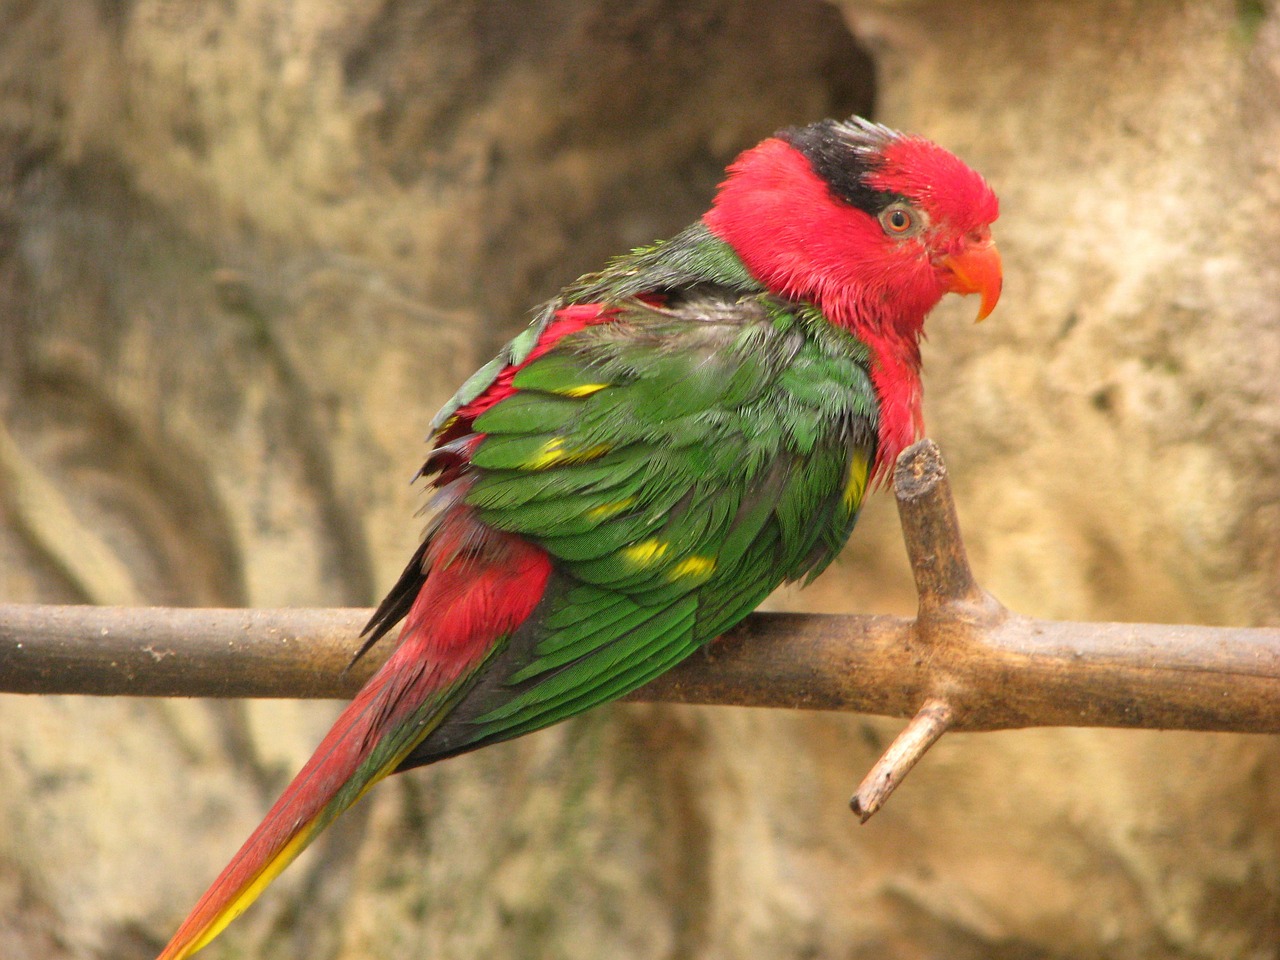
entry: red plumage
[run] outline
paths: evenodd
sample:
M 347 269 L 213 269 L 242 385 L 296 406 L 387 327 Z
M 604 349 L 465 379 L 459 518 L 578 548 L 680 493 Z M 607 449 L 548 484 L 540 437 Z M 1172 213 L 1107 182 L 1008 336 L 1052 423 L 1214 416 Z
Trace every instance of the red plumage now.
M 981 240 L 989 238 L 989 226 L 999 215 L 998 199 L 987 183 L 955 155 L 920 137 L 900 136 L 884 148 L 881 166 L 867 177 L 870 186 L 915 198 L 927 205 L 933 214 L 948 225 L 957 242 L 978 232 Z
M 415 654 L 440 667 L 434 686 L 443 689 L 479 663 L 498 637 L 510 632 L 527 618 L 541 598 L 552 565 L 546 553 L 523 538 L 481 524 L 467 507 L 454 506 L 440 523 L 427 549 L 423 566 L 432 572 L 408 612 L 399 644 L 420 643 Z

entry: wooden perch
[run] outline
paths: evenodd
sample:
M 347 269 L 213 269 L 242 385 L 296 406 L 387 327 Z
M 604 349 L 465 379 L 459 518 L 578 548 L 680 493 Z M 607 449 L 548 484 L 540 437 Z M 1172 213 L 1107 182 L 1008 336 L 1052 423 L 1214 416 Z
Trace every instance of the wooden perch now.
M 913 718 L 859 787 L 850 805 L 864 820 L 877 810 L 918 759 L 947 730 L 991 730 L 1035 726 L 1095 726 L 1280 733 L 1280 630 L 1036 620 L 1011 613 L 977 585 L 967 561 L 942 458 L 931 440 L 905 450 L 896 467 L 894 485 L 920 601 L 917 618 L 756 613 L 700 656 L 695 656 L 632 695 L 634 700 L 852 711 Z M 391 650 L 381 643 L 348 674 L 344 674 L 370 610 L 240 610 L 0 605 L 0 692 L 155 696 L 349 698 Z

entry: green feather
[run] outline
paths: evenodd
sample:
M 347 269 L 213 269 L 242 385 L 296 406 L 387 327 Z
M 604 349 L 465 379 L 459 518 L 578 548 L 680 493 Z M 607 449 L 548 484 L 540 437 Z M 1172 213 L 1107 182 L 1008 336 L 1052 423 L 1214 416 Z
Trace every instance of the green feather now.
M 628 481 L 646 468 L 643 460 L 625 456 L 606 456 L 592 462 L 562 465 L 553 471 L 497 470 L 481 473 L 468 491 L 467 502 L 485 511 L 485 520 L 505 530 L 538 529 L 532 522 L 522 522 L 520 514 L 508 510 L 509 524 L 500 523 L 496 511 L 506 508 L 514 508 L 528 503 L 554 499 L 560 503 L 568 498 L 612 490 L 625 497 Z
M 633 602 L 609 609 L 607 614 L 587 624 L 579 624 L 577 629 L 560 631 L 538 645 L 539 656 L 509 678 L 509 682 L 514 684 L 573 662 L 599 650 L 598 635 L 603 630 L 633 638 L 647 635 L 638 629 L 662 611 L 662 607 L 637 605 Z
M 566 602 L 545 616 L 541 624 L 552 632 L 536 647 L 541 653 L 553 649 L 565 628 L 591 621 L 614 607 L 624 606 L 629 609 L 635 606 L 634 602 L 624 595 L 587 585 L 579 585 L 569 591 Z
M 463 497 L 481 521 L 538 543 L 555 559 L 555 572 L 540 607 L 492 664 L 494 674 L 438 736 L 445 753 L 531 731 L 625 693 L 652 678 L 741 620 L 777 586 L 824 568 L 844 544 L 855 520 L 875 451 L 878 412 L 866 345 L 828 323 L 812 305 L 783 301 L 764 292 L 729 249 L 699 225 L 663 244 L 633 252 L 569 290 L 559 304 L 599 302 L 610 309 L 609 319 L 563 336 L 513 377 L 514 392 L 476 419 L 473 429 L 486 435 L 472 456 L 472 479 Z M 527 356 L 533 346 L 526 340 L 511 344 L 504 357 Z M 530 329 L 546 331 L 557 305 L 553 302 Z M 431 737 L 417 760 L 430 758 Z
M 573 399 L 531 391 L 520 391 L 500 403 L 495 405 L 475 419 L 473 429 L 477 432 L 488 434 L 501 433 L 549 433 L 566 428 L 581 411 L 581 405 Z
M 538 391 L 568 397 L 591 393 L 603 383 L 601 372 L 590 370 L 586 361 L 581 357 L 571 354 L 556 352 L 533 361 L 517 373 L 513 379 L 513 386 L 522 391 Z M 502 405 L 511 402 L 507 400 Z
M 509 723 L 518 727 L 533 717 L 555 712 L 566 703 L 594 693 L 605 699 L 613 699 L 620 677 L 653 653 L 689 645 L 697 605 L 693 597 L 686 597 L 664 608 L 643 610 L 644 617 L 626 619 L 614 642 L 604 647 L 596 646 L 584 652 L 570 670 L 558 671 L 540 683 L 512 697 L 505 703 L 478 718 L 477 724 Z

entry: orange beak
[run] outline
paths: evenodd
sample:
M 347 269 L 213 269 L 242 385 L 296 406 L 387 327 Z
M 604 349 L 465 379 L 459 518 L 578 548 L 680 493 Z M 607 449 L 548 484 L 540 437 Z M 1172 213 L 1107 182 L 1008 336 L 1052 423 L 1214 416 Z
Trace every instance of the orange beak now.
M 994 310 L 1002 291 L 1002 267 L 1000 255 L 993 241 L 988 240 L 980 243 L 970 243 L 957 253 L 944 257 L 940 264 L 949 274 L 947 290 L 964 295 L 976 293 L 981 295 L 981 305 L 975 322 L 980 322 Z

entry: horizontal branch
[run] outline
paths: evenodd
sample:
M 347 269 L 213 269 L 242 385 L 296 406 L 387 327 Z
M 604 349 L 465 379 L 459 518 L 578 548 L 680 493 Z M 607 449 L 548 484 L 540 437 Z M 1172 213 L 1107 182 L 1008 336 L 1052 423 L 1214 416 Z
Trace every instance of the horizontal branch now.
M 980 701 L 969 694 L 951 729 L 984 730 L 1030 726 L 1106 726 L 1280 733 L 1280 630 L 1047 621 L 1008 615 L 961 658 L 925 649 L 912 620 L 897 617 L 756 613 L 720 641 L 632 695 L 634 700 L 848 711 L 909 718 L 934 691 L 990 689 Z M 361 609 L 288 609 L 272 610 L 0 605 L 0 693 L 131 696 L 349 698 L 389 653 L 390 643 L 380 644 L 346 676 L 343 672 L 358 646 L 357 635 L 372 611 Z

